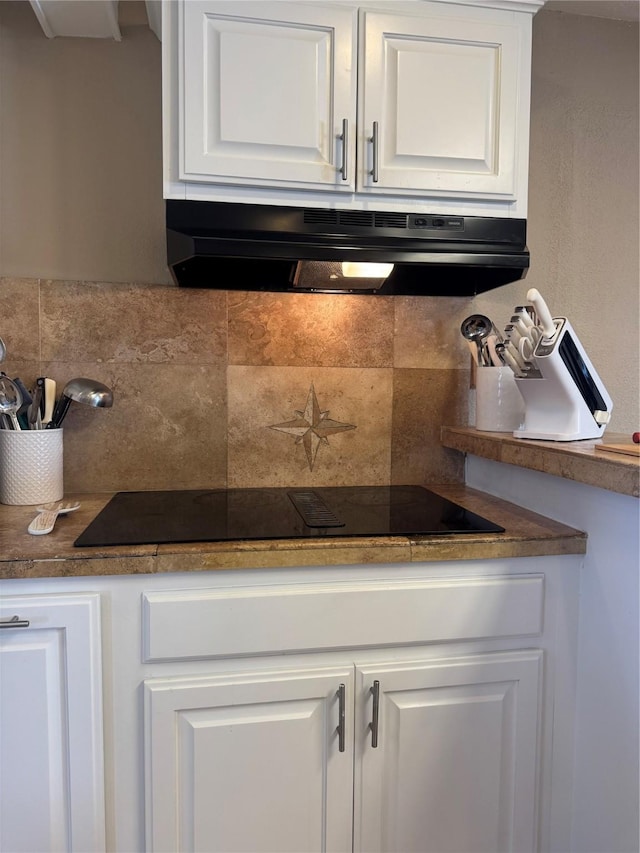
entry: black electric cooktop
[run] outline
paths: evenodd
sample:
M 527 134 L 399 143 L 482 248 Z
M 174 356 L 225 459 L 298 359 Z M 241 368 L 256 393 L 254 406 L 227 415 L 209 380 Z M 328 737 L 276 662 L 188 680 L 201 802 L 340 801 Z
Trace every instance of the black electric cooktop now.
M 75 542 L 75 546 L 95 546 L 242 540 L 391 535 L 424 535 L 483 532 L 505 532 L 503 528 L 422 487 L 416 486 L 364 486 L 360 487 L 218 489 L 210 490 L 118 492 Z

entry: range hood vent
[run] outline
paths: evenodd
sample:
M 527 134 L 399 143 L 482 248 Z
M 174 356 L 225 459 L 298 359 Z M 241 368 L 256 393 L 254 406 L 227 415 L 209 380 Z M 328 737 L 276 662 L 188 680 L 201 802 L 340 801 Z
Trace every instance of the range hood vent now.
M 166 206 L 168 264 L 175 282 L 181 286 L 251 291 L 365 293 L 384 295 L 416 295 L 471 296 L 525 278 L 530 259 L 526 246 L 526 220 L 519 219 L 472 217 L 428 213 L 325 209 L 214 202 L 168 200 Z M 366 274 L 353 271 L 362 264 L 394 265 L 387 278 L 379 278 L 368 266 Z
M 373 212 L 357 210 L 304 209 L 303 210 L 303 223 L 308 224 L 343 225 L 347 226 L 373 228 L 399 228 L 404 229 L 408 227 L 408 214 L 391 212 Z

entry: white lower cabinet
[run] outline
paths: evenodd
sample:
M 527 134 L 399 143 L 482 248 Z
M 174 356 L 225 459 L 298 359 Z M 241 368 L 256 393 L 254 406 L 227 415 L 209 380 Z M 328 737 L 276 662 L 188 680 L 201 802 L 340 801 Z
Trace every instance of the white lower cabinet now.
M 148 849 L 155 851 L 207 851 L 211 853 L 311 853 L 315 851 L 380 851 L 410 853 L 532 851 L 536 849 L 535 815 L 539 716 L 539 686 L 542 673 L 542 651 L 525 650 L 391 663 L 229 673 L 213 677 L 161 678 L 145 680 L 145 721 Z
M 211 853 L 232 853 L 241 851 L 299 853 L 324 850 L 343 851 L 351 849 L 353 770 L 352 710 L 348 715 L 345 707 L 353 705 L 353 668 L 344 668 L 256 673 L 210 677 L 146 680 L 145 685 L 145 717 L 148 849 L 155 851 L 207 851 Z
M 98 593 L 75 593 L 14 596 L 3 596 L 0 603 L 0 847 L 4 853 L 54 853 L 97 853 L 105 850 L 105 824 L 100 623 L 100 601 Z
M 503 850 L 530 853 L 536 849 L 535 811 L 538 758 L 539 686 L 542 673 L 542 651 L 529 650 L 358 668 L 357 693 L 361 700 L 356 712 L 356 737 L 358 748 L 356 763 L 354 850 L 372 853 L 446 853 L 498 853 Z
M 24 625 L 0 629 L 0 852 L 5 853 L 161 853 L 331 853 L 566 853 L 570 848 L 579 555 L 547 558 L 190 572 L 176 555 L 171 572 L 145 575 L 12 580 L 0 583 L 0 623 L 17 617 Z

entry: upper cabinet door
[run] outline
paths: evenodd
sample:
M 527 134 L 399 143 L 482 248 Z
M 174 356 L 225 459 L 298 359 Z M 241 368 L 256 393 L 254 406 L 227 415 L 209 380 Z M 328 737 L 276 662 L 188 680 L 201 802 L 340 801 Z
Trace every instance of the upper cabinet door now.
M 481 9 L 481 16 L 463 7 L 424 3 L 425 16 L 419 17 L 361 11 L 362 54 L 364 72 L 361 76 L 361 118 L 359 191 L 381 193 L 412 193 L 514 200 L 518 152 L 526 169 L 528 141 L 517 136 L 528 133 L 529 97 L 529 62 L 527 18 L 498 10 Z
M 180 4 L 179 111 L 179 180 L 286 187 L 290 185 L 315 189 L 352 190 L 355 186 L 356 44 L 356 9 L 343 6 L 326 6 L 272 2 L 223 2 L 193 0 Z

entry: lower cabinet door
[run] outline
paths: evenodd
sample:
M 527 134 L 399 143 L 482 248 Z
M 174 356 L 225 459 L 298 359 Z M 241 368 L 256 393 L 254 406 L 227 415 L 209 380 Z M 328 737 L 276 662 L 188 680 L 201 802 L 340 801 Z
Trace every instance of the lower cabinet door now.
M 542 666 L 542 651 L 528 650 L 388 665 L 356 667 L 356 739 L 355 850 L 412 853 L 530 853 L 536 849 L 536 795 L 539 688 Z
M 146 817 L 147 851 L 202 851 L 208 853 L 265 853 L 305 853 L 309 851 L 349 851 L 352 846 L 353 770 L 353 666 L 331 668 L 242 673 L 210 676 L 151 679 L 144 682 L 145 728 Z
M 105 821 L 100 606 L 99 594 L 89 593 L 2 596 L 0 605 L 0 850 L 4 853 L 98 853 L 105 850 Z

